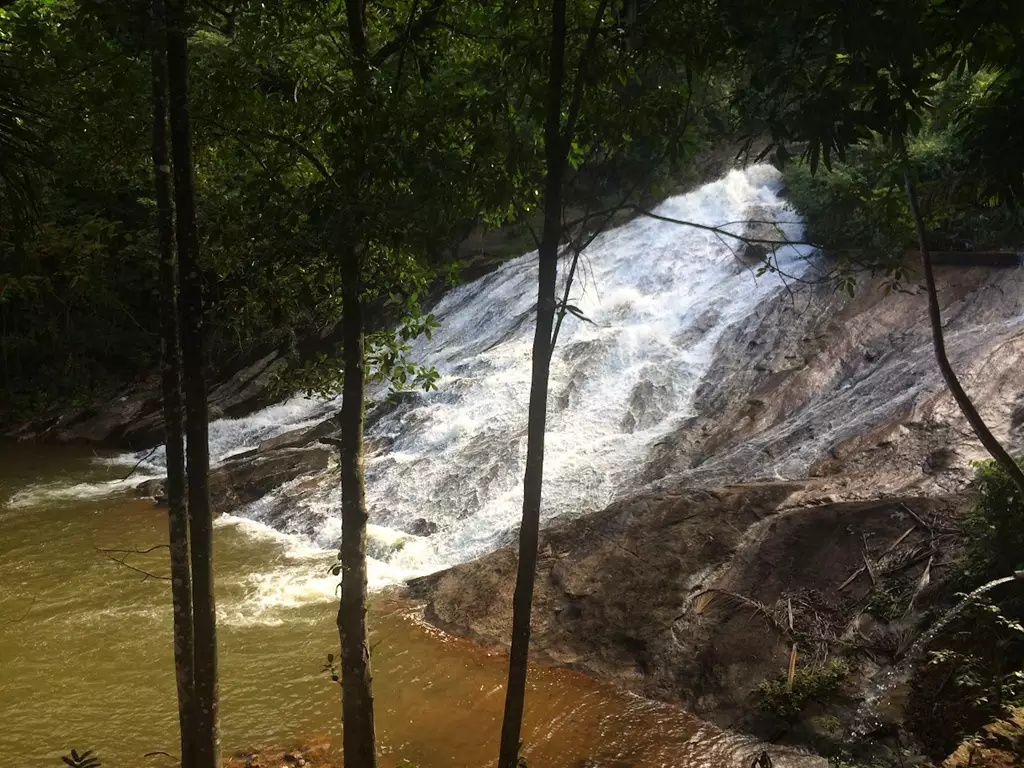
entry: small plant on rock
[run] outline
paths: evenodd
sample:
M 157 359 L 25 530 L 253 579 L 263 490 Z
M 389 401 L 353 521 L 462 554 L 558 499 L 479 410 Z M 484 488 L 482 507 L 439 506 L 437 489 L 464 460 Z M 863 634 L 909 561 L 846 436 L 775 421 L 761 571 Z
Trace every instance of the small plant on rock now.
M 787 676 L 762 681 L 758 686 L 760 697 L 759 705 L 762 710 L 774 714 L 782 719 L 791 721 L 796 720 L 804 709 L 811 704 L 824 702 L 836 693 L 852 672 L 852 667 L 845 659 L 833 658 L 825 662 L 806 666 L 795 673 L 791 688 Z

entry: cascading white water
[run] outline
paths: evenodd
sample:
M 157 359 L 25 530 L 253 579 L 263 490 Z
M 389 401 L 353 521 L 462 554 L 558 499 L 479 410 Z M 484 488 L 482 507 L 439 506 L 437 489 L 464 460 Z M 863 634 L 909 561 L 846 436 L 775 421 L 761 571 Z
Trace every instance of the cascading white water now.
M 585 252 L 569 298 L 588 320 L 566 316 L 552 361 L 544 482 L 543 519 L 592 512 L 635 486 L 633 478 L 648 449 L 690 413 L 696 386 L 709 367 L 716 342 L 727 327 L 742 319 L 783 284 L 776 274 L 759 277 L 734 254 L 740 244 L 711 232 L 643 217 L 600 236 Z M 438 369 L 438 390 L 406 398 L 399 406 L 371 421 L 366 438 L 379 447 L 366 459 L 367 497 L 373 525 L 371 575 L 376 583 L 392 581 L 469 559 L 506 543 L 520 518 L 538 260 L 534 252 L 508 262 L 491 274 L 449 292 L 433 310 L 441 326 L 431 339 L 418 339 L 410 356 Z M 755 166 L 662 203 L 657 214 L 743 233 L 746 219 L 777 220 L 786 239 L 801 240 L 801 226 L 780 196 L 781 176 L 770 166 Z M 210 424 L 211 456 L 217 462 L 269 436 L 321 420 L 340 404 L 296 398 L 243 418 Z M 297 502 L 287 517 L 324 549 L 335 546 L 339 537 L 338 488 L 326 481 L 322 490 Z M 802 273 L 810 249 L 791 247 L 778 252 L 779 264 L 789 273 Z M 259 521 L 278 500 L 272 495 L 239 514 Z M 146 457 L 145 466 L 158 473 L 163 463 L 162 449 Z M 403 535 L 413 522 L 435 531 L 428 537 Z
M 567 316 L 552 362 L 543 503 L 543 518 L 582 514 L 599 508 L 633 486 L 632 478 L 647 449 L 689 413 L 696 386 L 709 365 L 714 347 L 724 328 L 741 319 L 782 284 L 778 276 L 757 277 L 733 253 L 737 246 L 716 234 L 644 217 L 603 235 L 586 252 L 570 298 L 589 321 Z M 372 444 L 385 445 L 366 461 L 367 493 L 377 554 L 388 561 L 373 569 L 378 581 L 393 580 L 472 558 L 506 542 L 521 513 L 537 267 L 536 254 L 526 254 L 476 282 L 452 290 L 433 310 L 441 326 L 431 339 L 419 339 L 410 356 L 438 368 L 438 390 L 413 397 L 372 422 L 366 433 Z M 781 228 L 788 239 L 800 240 L 801 227 L 779 196 L 780 175 L 769 166 L 757 166 L 663 203 L 656 212 L 668 217 L 743 230 L 741 222 L 750 218 L 788 220 Z M 301 503 L 309 508 L 297 517 L 318 519 L 314 538 L 324 548 L 335 545 L 339 535 L 337 488 L 332 487 Z M 295 400 L 286 408 L 294 417 L 282 429 L 322 414 L 323 404 Z M 267 424 L 266 412 L 231 423 L 242 440 L 219 443 L 227 451 L 241 448 L 253 420 Z M 802 272 L 808 251 L 791 247 L 778 255 L 787 272 Z M 430 538 L 389 535 L 388 530 L 407 530 L 416 519 L 437 530 Z M 272 499 L 247 511 L 258 519 Z

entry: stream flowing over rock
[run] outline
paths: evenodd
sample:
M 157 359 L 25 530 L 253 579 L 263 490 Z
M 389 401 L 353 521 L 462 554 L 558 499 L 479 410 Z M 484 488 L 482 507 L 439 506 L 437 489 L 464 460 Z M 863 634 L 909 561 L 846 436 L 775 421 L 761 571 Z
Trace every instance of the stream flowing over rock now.
M 534 651 L 539 658 L 614 679 L 643 694 L 682 703 L 721 724 L 757 729 L 751 714 L 757 681 L 785 671 L 791 645 L 763 609 L 818 594 L 837 610 L 835 632 L 883 633 L 886 628 L 844 625 L 844 607 L 867 591 L 864 579 L 848 582 L 868 554 L 881 559 L 894 541 L 916 557 L 936 543 L 931 524 L 963 506 L 973 460 L 985 455 L 943 384 L 933 357 L 925 294 L 915 282 L 887 292 L 879 278 L 861 277 L 854 297 L 834 291 L 821 255 L 790 246 L 774 255 L 777 271 L 755 278 L 757 255 L 715 234 L 642 217 L 599 237 L 587 251 L 570 298 L 589 321 L 567 316 L 552 362 L 545 474 L 542 550 L 534 617 Z M 431 339 L 416 340 L 410 356 L 440 372 L 437 390 L 370 406 L 367 421 L 367 497 L 371 519 L 371 586 L 412 581 L 408 593 L 425 602 L 427 619 L 491 646 L 506 644 L 515 574 L 514 540 L 521 506 L 537 257 L 529 253 L 444 296 L 433 310 L 441 326 Z M 246 517 L 328 549 L 338 544 L 338 474 L 330 451 L 315 442 L 329 432 L 340 403 L 296 399 L 210 424 L 213 485 L 219 511 Z M 1016 451 L 1024 439 L 1024 398 L 1019 375 L 1024 355 L 1024 276 L 1019 269 L 939 268 L 939 295 L 952 364 L 994 432 Z M 787 239 L 801 240 L 802 226 L 783 200 L 779 174 L 768 166 L 755 166 L 661 204 L 658 214 L 744 232 L 743 219 L 777 219 Z M 252 397 L 274 363 L 272 356 L 247 368 L 227 400 Z M 162 448 L 131 457 L 153 478 L 162 472 Z M 899 566 L 916 578 L 928 557 Z M 103 416 L 97 414 L 66 427 L 74 434 Z M 133 400 L 116 413 L 132 420 Z M 139 492 L 160 495 L 150 482 Z

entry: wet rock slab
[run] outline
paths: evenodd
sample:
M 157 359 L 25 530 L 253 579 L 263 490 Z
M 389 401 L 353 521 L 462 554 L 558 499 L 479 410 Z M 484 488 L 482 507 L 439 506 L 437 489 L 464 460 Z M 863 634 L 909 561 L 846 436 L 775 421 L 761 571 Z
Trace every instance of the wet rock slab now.
M 209 479 L 212 505 L 215 511 L 221 513 L 236 511 L 243 506 L 258 501 L 281 486 L 301 476 L 321 472 L 327 468 L 334 451 L 323 445 L 303 448 L 283 448 L 263 454 L 258 453 L 231 458 L 211 470 Z M 138 495 L 154 498 L 158 502 L 166 502 L 165 480 L 160 478 L 143 482 L 135 489 Z

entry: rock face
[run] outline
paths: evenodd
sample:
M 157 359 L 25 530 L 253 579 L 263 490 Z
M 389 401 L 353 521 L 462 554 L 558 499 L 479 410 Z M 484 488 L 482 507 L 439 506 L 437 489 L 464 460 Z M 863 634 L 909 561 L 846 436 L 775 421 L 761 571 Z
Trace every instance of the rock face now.
M 835 476 L 847 478 L 845 494 L 943 493 L 961 490 L 972 475 L 969 461 L 985 455 L 943 384 L 933 357 L 925 296 L 913 286 L 886 296 L 879 281 L 863 279 L 854 298 L 839 294 L 831 285 L 795 286 L 793 294 L 780 293 L 726 333 L 720 341 L 711 367 L 697 389 L 693 416 L 655 446 L 640 477 L 663 488 L 705 486 L 775 477 Z M 1024 397 L 1016 376 L 1024 358 L 1024 270 L 946 269 L 940 271 L 940 297 L 950 358 L 961 380 L 998 436 L 1017 447 L 1024 445 Z
M 145 449 L 161 442 L 163 435 L 159 376 L 151 376 L 122 391 L 109 402 L 93 407 L 42 416 L 4 436 L 20 440 L 49 441 L 63 443 L 83 443 L 134 450 Z M 269 352 L 246 365 L 213 375 L 208 399 L 210 419 L 232 418 L 249 413 L 272 403 L 274 398 L 270 388 L 272 377 L 279 364 L 278 352 Z
M 1004 719 L 986 726 L 980 738 L 974 738 L 967 740 L 942 764 L 942 768 L 1018 768 L 1024 758 L 1024 708 L 1016 708 Z
M 333 452 L 328 448 L 321 446 L 303 448 L 282 448 L 264 454 L 244 455 L 230 459 L 211 469 L 209 480 L 213 509 L 219 513 L 229 513 L 263 498 L 273 491 L 301 476 L 321 472 L 327 468 Z M 164 479 L 148 480 L 136 487 L 136 493 L 146 497 L 153 497 L 159 502 L 165 502 Z
M 823 663 L 828 647 L 848 643 L 873 649 L 881 665 L 898 656 L 926 622 L 925 609 L 937 594 L 958 545 L 951 520 L 969 501 L 970 461 L 987 457 L 942 383 L 933 355 L 924 294 L 912 285 L 886 295 L 879 282 L 863 278 L 853 299 L 826 285 L 799 286 L 764 303 L 720 338 L 708 373 L 698 386 L 691 415 L 656 443 L 638 472 L 637 488 L 604 510 L 575 521 L 556 523 L 542 533 L 531 648 L 534 657 L 612 679 L 644 695 L 676 701 L 722 725 L 771 735 L 781 724 L 759 710 L 758 683 L 784 675 L 797 637 L 797 671 Z M 1024 360 L 1024 273 L 1020 270 L 940 269 L 940 296 L 950 359 L 986 421 L 1013 451 L 1024 447 L 1024 397 L 1018 373 Z M 428 621 L 488 645 L 506 645 L 517 564 L 512 547 L 409 584 L 409 594 L 423 601 Z M 871 665 L 859 664 L 839 697 L 853 703 Z M 914 593 L 930 561 L 930 587 Z M 896 610 L 884 601 L 897 592 L 902 601 Z M 787 630 L 789 606 L 796 615 L 794 632 Z
M 791 642 L 776 618 L 782 603 L 797 602 L 796 630 L 806 629 L 801 606 L 813 604 L 836 625 L 829 631 L 845 633 L 870 585 L 866 573 L 838 591 L 864 564 L 865 551 L 876 558 L 910 529 L 899 547 L 908 553 L 924 545 L 930 534 L 913 515 L 923 520 L 945 515 L 960 502 L 953 499 L 910 498 L 837 503 L 828 499 L 829 483 L 814 481 L 768 483 L 644 495 L 614 504 L 601 512 L 543 532 L 534 606 L 531 654 L 536 658 L 615 680 L 640 694 L 680 703 L 721 725 L 766 733 L 777 725 L 757 715 L 757 683 L 786 672 Z M 507 646 L 516 570 L 515 550 L 506 548 L 470 563 L 410 582 L 409 595 L 426 601 L 426 618 L 442 628 L 488 645 Z M 817 652 L 810 647 L 803 650 L 808 662 Z M 919 574 L 925 563 L 907 569 Z

